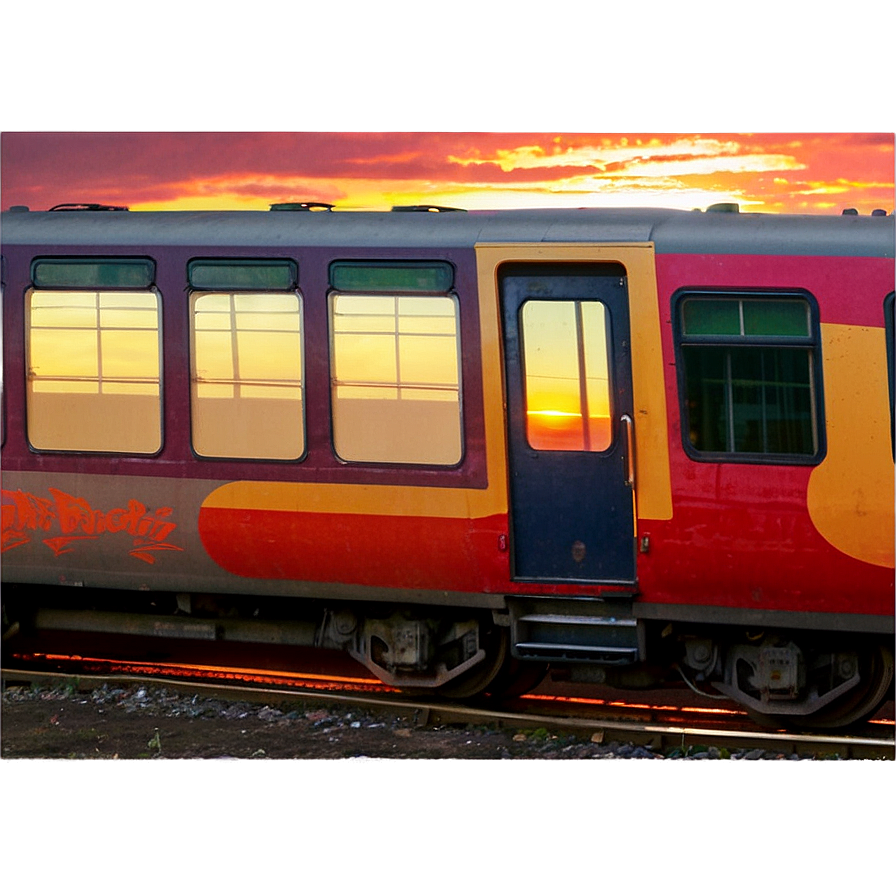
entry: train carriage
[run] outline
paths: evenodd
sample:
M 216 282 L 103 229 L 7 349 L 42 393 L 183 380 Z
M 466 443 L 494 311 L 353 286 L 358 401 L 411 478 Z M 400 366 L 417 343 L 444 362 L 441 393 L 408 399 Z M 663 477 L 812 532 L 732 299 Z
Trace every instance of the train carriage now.
M 2 216 L 3 330 L 2 566 L 5 624 L 344 648 L 387 683 L 463 697 L 525 690 L 549 668 L 577 680 L 641 687 L 681 674 L 694 688 L 726 695 L 773 724 L 845 725 L 874 711 L 892 687 L 894 529 L 893 364 L 894 225 L 892 215 L 793 216 L 650 209 L 470 212 L 429 207 L 353 213 L 302 202 L 261 212 L 143 213 L 89 206 L 38 212 L 11 210 Z

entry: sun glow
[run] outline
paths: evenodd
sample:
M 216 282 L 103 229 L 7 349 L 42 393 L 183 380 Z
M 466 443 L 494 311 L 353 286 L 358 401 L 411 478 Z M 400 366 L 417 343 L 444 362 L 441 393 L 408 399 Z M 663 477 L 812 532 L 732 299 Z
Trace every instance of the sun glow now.
M 4 207 L 21 204 L 38 210 L 69 201 L 125 205 L 134 210 L 265 210 L 275 202 L 316 201 L 331 203 L 339 209 L 361 208 L 388 209 L 395 205 L 435 204 L 472 210 L 535 207 L 639 207 L 704 208 L 718 202 L 737 202 L 746 211 L 810 213 L 851 206 L 864 215 L 877 208 L 893 211 L 894 136 L 890 134 L 668 134 L 648 135 L 541 133 L 4 133 L 0 147 Z

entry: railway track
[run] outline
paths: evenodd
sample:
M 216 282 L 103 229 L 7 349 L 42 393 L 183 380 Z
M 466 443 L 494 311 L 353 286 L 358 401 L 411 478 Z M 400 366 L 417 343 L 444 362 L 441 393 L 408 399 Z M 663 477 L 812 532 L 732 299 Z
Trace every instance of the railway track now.
M 42 657 L 39 663 L 23 661 L 2 670 L 3 688 L 18 685 L 62 685 L 73 691 L 90 692 L 105 685 L 153 687 L 220 700 L 275 706 L 297 704 L 339 705 L 403 718 L 416 730 L 447 725 L 486 726 L 523 731 L 545 731 L 589 739 L 594 743 L 621 742 L 643 746 L 660 755 L 692 753 L 696 750 L 745 751 L 814 757 L 889 759 L 896 757 L 893 721 L 870 723 L 857 732 L 829 734 L 768 731 L 757 728 L 746 715 L 736 710 L 654 703 L 613 701 L 547 694 L 533 694 L 497 705 L 464 705 L 436 699 L 407 696 L 373 679 L 206 666 Z

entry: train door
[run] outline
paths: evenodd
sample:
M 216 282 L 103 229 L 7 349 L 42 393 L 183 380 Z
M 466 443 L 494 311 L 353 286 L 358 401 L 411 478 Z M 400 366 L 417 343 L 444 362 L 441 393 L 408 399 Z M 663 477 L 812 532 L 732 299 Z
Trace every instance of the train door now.
M 546 582 L 633 583 L 635 579 L 632 400 L 629 319 L 625 268 L 614 264 L 507 264 L 498 269 L 505 344 L 513 572 L 515 579 Z

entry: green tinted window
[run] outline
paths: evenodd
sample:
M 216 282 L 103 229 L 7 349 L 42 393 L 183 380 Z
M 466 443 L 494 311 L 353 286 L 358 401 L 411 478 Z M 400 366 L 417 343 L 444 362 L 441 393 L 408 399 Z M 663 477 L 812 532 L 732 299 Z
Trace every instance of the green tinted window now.
M 195 289 L 204 290 L 290 290 L 296 287 L 298 276 L 298 268 L 295 262 L 287 260 L 198 259 L 188 263 L 188 275 L 190 286 Z
M 683 331 L 686 335 L 740 335 L 741 331 L 740 312 L 740 302 L 705 300 L 697 300 L 691 299 L 682 303 Z
M 808 306 L 804 300 L 776 299 L 718 299 L 717 298 L 688 298 L 682 304 L 682 331 L 685 336 L 761 336 L 806 337 L 810 336 Z
M 804 301 L 773 300 L 775 301 L 743 301 L 744 336 L 779 336 L 806 337 L 810 336 L 808 306 Z
M 334 289 L 341 292 L 384 293 L 439 293 L 449 291 L 453 285 L 453 268 L 448 262 L 366 262 L 344 261 L 330 264 L 330 283 Z
M 681 322 L 680 351 L 683 371 L 685 440 L 696 451 L 710 454 L 761 455 L 801 458 L 804 462 L 817 456 L 819 449 L 819 411 L 815 378 L 818 339 L 813 340 L 809 302 L 802 298 L 686 297 L 680 304 Z
M 47 289 L 107 289 L 111 288 L 132 289 L 146 289 L 153 284 L 155 273 L 155 265 L 151 259 L 135 258 L 46 258 L 35 260 L 32 264 L 32 281 L 35 287 Z

